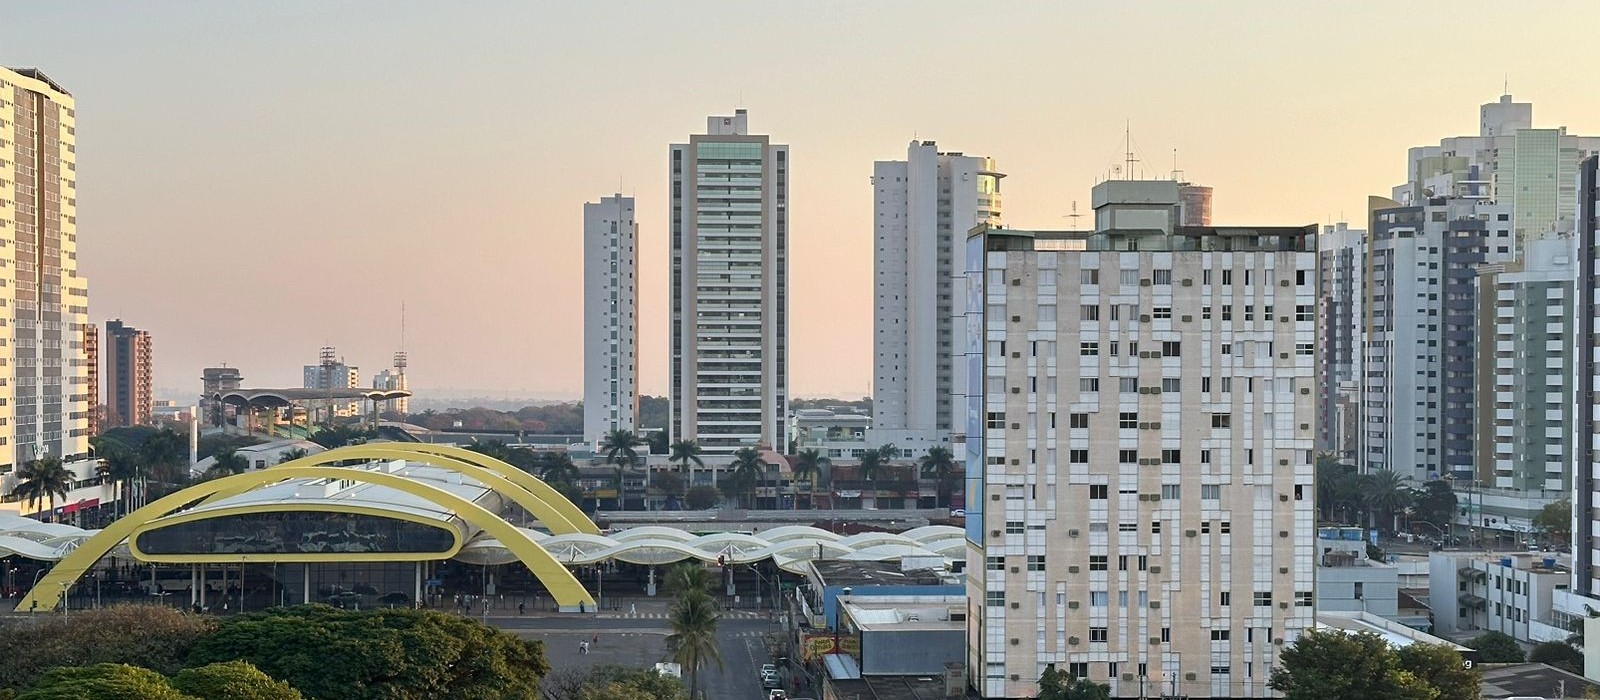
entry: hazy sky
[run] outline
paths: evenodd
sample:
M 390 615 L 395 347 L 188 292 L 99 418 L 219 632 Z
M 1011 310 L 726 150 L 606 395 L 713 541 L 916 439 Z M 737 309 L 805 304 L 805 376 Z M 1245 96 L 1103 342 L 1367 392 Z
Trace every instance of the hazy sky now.
M 1074 200 L 1087 213 L 1090 186 L 1121 158 L 1125 122 L 1149 174 L 1170 171 L 1174 147 L 1188 179 L 1213 186 L 1218 223 L 1300 224 L 1361 217 L 1367 194 L 1384 194 L 1404 177 L 1404 148 L 1476 131 L 1477 107 L 1498 97 L 1505 77 L 1517 99 L 1535 102 L 1535 124 L 1600 134 L 1600 93 L 1590 69 L 1600 2 L 1422 2 L 857 2 L 48 2 L 0 0 L 0 65 L 40 67 L 78 99 L 79 250 L 96 322 L 118 316 L 155 334 L 158 387 L 197 392 L 200 367 L 220 362 L 241 367 L 249 385 L 295 385 L 320 345 L 331 344 L 366 372 L 383 367 L 399 344 L 399 308 L 405 300 L 413 387 L 574 396 L 581 392 L 581 204 L 618 190 L 636 197 L 641 231 L 643 392 L 666 390 L 667 145 L 704 129 L 704 116 L 747 107 L 752 129 L 791 146 L 793 393 L 864 395 L 871 375 L 871 174 L 873 160 L 902 158 L 913 135 L 956 151 L 994 156 L 1004 172 L 1005 221 L 1016 227 L 1061 228 Z

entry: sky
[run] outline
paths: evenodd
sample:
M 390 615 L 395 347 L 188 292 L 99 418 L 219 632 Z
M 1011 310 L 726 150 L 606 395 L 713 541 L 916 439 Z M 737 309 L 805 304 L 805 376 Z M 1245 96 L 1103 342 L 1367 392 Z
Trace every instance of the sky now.
M 749 109 L 751 130 L 791 146 L 791 393 L 862 397 L 871 385 L 871 163 L 904 157 L 910 139 L 937 140 L 941 149 L 993 156 L 1004 173 L 1004 221 L 1017 228 L 1065 228 L 1074 202 L 1087 214 L 1090 188 L 1121 160 L 1129 133 L 1144 177 L 1166 176 L 1176 160 L 1187 179 L 1214 187 L 1217 224 L 1296 225 L 1362 219 L 1366 198 L 1403 181 L 1405 148 L 1477 132 L 1477 106 L 1509 91 L 1535 106 L 1535 124 L 1600 135 L 1600 94 L 1587 70 L 1600 3 L 1413 2 L 930 2 L 310 2 L 0 2 L 0 66 L 37 66 L 76 96 L 80 260 L 95 321 L 119 317 L 154 334 L 157 388 L 196 395 L 201 368 L 226 362 L 255 386 L 294 386 L 325 344 L 370 375 L 401 347 L 401 303 L 412 386 L 416 391 L 573 399 L 581 395 L 581 204 L 619 191 L 636 197 L 641 246 L 641 391 L 661 395 L 667 387 L 667 147 L 705 129 L 705 116 Z

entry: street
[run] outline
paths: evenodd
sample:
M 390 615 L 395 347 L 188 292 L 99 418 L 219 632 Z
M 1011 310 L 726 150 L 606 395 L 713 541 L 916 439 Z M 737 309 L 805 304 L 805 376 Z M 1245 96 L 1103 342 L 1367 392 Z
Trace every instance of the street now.
M 647 668 L 666 659 L 665 638 L 672 632 L 665 617 L 645 617 L 655 613 L 645 613 L 638 617 L 552 616 L 489 616 L 488 623 L 527 639 L 546 641 L 546 653 L 553 668 L 587 668 L 601 663 Z M 768 693 L 760 685 L 759 670 L 763 664 L 775 662 L 768 656 L 764 640 L 767 634 L 778 629 L 767 620 L 734 617 L 723 619 L 719 626 L 719 648 L 722 664 L 711 662 L 702 670 L 700 684 L 706 698 L 722 700 L 761 700 Z M 579 641 L 591 641 L 589 654 L 580 652 Z M 787 688 L 794 697 L 811 697 L 791 686 Z M 689 674 L 686 668 L 684 681 L 688 682 Z

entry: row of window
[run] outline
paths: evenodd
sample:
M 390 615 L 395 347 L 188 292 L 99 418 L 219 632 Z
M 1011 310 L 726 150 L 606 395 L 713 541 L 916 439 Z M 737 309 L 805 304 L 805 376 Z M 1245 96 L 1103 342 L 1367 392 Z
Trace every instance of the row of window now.
M 1139 286 L 1142 281 L 1139 269 L 1120 269 L 1119 274 L 1119 281 L 1122 286 Z M 1157 285 L 1172 285 L 1172 269 L 1158 268 L 1151 270 L 1150 283 Z M 1100 281 L 1100 268 L 1085 268 L 1080 270 L 1080 282 L 1085 285 L 1098 285 Z M 1222 285 L 1232 285 L 1234 278 L 1234 270 L 1223 269 L 1219 271 Z M 1309 283 L 1308 270 L 1295 270 L 1296 284 L 1302 286 Z M 1255 280 L 1255 270 L 1246 269 L 1242 271 L 1243 285 L 1252 285 Z M 1214 279 L 1213 270 L 1205 268 L 1202 272 L 1202 284 L 1212 284 Z M 1274 270 L 1265 270 L 1262 276 L 1266 285 L 1274 284 Z

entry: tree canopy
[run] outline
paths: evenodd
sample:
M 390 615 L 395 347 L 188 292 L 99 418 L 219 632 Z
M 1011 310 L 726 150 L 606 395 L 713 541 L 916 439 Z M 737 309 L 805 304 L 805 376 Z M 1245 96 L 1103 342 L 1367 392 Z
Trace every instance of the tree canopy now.
M 242 660 L 209 664 L 201 667 L 181 670 L 172 680 L 173 687 L 183 693 L 205 700 L 303 700 L 303 695 L 287 683 L 271 678 L 253 665 Z
M 1399 700 L 1435 700 L 1441 696 L 1439 691 L 1402 666 L 1397 655 L 1379 635 L 1370 632 L 1348 633 L 1341 630 L 1308 630 L 1280 655 L 1281 664 L 1272 670 L 1268 686 L 1282 693 L 1285 700 L 1364 700 L 1368 698 L 1383 698 Z
M 212 619 L 157 606 L 114 606 L 106 608 L 76 612 L 67 616 L 37 616 L 9 621 L 0 625 L 0 683 L 0 688 L 21 689 L 33 686 L 45 672 L 55 667 L 106 664 L 136 664 L 168 675 L 182 669 L 192 646 L 216 627 Z
M 187 695 L 173 688 L 165 677 L 151 670 L 124 664 L 103 663 L 86 666 L 63 666 L 49 671 L 31 688 L 17 695 L 17 700 L 196 700 L 195 696 Z
M 274 678 L 280 678 L 317 700 L 426 700 L 445 697 L 466 700 L 506 700 L 537 697 L 539 679 L 550 671 L 540 641 L 525 641 L 472 620 L 430 611 L 398 609 L 352 612 L 321 606 L 301 606 L 240 615 L 220 621 L 217 631 L 196 643 L 189 658 L 192 665 L 239 659 L 250 662 Z
M 1467 646 L 1479 652 L 1480 660 L 1484 663 L 1518 663 L 1524 661 L 1524 652 L 1512 636 L 1497 631 L 1487 631 L 1467 642 Z
M 1039 687 L 1038 700 L 1110 700 L 1110 685 L 1095 683 L 1085 678 L 1078 678 L 1058 672 L 1052 663 L 1039 678 Z
M 1572 520 L 1572 508 L 1570 500 L 1563 499 L 1546 505 L 1533 520 L 1533 524 L 1536 529 L 1547 534 L 1558 541 L 1563 542 L 1570 540 Z
M 542 685 L 545 700 L 686 700 L 687 694 L 683 682 L 679 679 L 659 674 L 649 669 L 630 668 L 617 665 L 602 664 L 586 670 L 569 668 L 554 672 Z
M 1480 696 L 1480 677 L 1477 671 L 1466 668 L 1461 656 L 1454 648 L 1441 644 L 1414 643 L 1400 649 L 1396 653 L 1401 667 L 1436 690 L 1438 700 L 1477 700 Z
M 1551 641 L 1538 644 L 1528 654 L 1527 661 L 1543 663 L 1581 675 L 1583 674 L 1584 659 L 1583 653 L 1569 643 L 1562 641 Z

